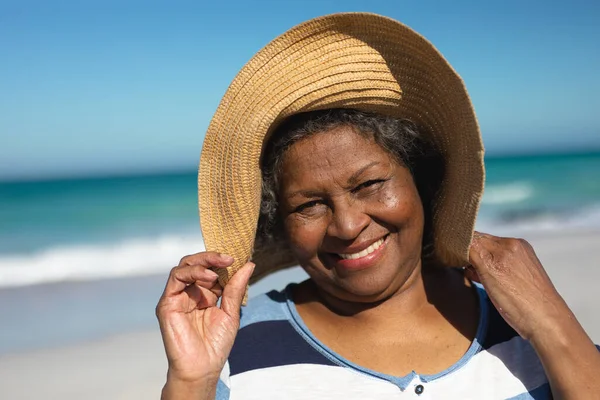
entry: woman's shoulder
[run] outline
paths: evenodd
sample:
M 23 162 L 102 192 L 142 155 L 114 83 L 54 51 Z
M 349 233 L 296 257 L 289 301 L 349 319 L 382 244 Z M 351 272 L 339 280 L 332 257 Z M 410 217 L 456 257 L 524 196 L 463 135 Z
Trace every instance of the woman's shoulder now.
M 281 367 L 306 363 L 330 365 L 332 363 L 310 344 L 305 336 L 298 327 L 290 309 L 289 298 L 284 291 L 274 291 L 251 298 L 247 306 L 242 309 L 241 314 L 240 328 L 229 358 L 230 376 L 241 375 L 247 372 Z
M 289 314 L 287 311 L 287 298 L 285 290 L 280 291 L 272 290 L 272 291 L 258 295 L 249 299 L 247 306 L 241 308 L 240 330 L 257 323 L 262 323 L 276 321 L 280 321 L 289 319 Z

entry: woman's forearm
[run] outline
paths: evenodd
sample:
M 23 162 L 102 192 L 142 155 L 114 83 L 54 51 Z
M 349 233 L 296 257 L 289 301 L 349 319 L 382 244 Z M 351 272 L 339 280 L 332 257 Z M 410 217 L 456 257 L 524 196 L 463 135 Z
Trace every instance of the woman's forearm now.
M 575 399 L 579 400 L 600 399 L 600 353 L 568 307 L 561 318 L 554 323 L 549 325 L 543 332 L 531 338 L 531 342 L 542 363 L 550 384 L 554 398 L 565 400 Z

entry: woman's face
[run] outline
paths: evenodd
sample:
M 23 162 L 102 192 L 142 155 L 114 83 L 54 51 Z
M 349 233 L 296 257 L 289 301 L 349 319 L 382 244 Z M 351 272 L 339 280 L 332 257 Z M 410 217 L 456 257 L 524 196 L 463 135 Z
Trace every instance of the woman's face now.
M 348 301 L 371 302 L 381 300 L 394 294 L 420 265 L 421 248 L 424 220 L 422 204 L 412 177 L 408 169 L 399 163 L 373 140 L 362 136 L 346 125 L 302 139 L 293 145 L 284 155 L 280 179 L 279 201 L 286 234 L 291 249 L 301 265 L 320 288 L 333 296 Z

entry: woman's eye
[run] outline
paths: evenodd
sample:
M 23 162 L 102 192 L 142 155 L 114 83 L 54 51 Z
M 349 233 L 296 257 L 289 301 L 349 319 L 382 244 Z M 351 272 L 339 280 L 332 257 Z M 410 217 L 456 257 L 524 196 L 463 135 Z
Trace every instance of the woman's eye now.
M 320 200 L 313 200 L 315 201 L 310 201 L 302 204 L 295 209 L 294 212 L 297 212 L 308 211 L 318 205 L 322 203 L 322 201 Z
M 369 180 L 357 186 L 353 189 L 352 188 L 352 192 L 356 193 L 362 189 L 374 186 L 375 185 L 379 184 L 385 181 L 386 180 L 380 179 L 377 179 L 373 180 Z

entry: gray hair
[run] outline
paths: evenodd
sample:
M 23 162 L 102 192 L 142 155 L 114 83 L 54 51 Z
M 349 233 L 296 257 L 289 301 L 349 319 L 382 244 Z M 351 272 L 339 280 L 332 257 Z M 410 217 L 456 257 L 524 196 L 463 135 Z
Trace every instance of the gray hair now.
M 293 115 L 276 128 L 265 148 L 262 161 L 262 195 L 260 213 L 257 230 L 257 244 L 283 241 L 284 237 L 282 222 L 278 210 L 279 177 L 281 172 L 282 162 L 287 151 L 295 143 L 310 136 L 342 126 L 350 126 L 359 134 L 376 142 L 398 162 L 408 168 L 413 177 L 423 205 L 425 220 L 422 257 L 429 259 L 433 257 L 432 213 L 436 196 L 443 178 L 444 170 L 443 160 L 440 154 L 422 134 L 417 126 L 409 120 L 349 109 L 329 109 Z

